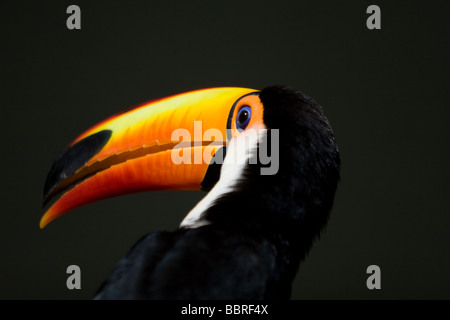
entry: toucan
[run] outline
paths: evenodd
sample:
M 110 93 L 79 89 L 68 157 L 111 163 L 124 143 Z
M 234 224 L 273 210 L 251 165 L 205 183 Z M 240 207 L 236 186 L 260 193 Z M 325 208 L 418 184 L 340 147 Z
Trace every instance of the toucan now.
M 52 165 L 44 183 L 43 206 L 48 207 L 40 222 L 41 229 L 56 218 L 77 207 L 106 198 L 137 192 L 157 190 L 204 190 L 206 194 L 173 231 L 154 232 L 142 237 L 118 263 L 93 297 L 97 299 L 209 299 L 232 300 L 287 299 L 291 298 L 292 284 L 300 264 L 326 225 L 332 208 L 339 179 L 340 156 L 333 132 L 321 106 L 312 98 L 301 92 L 284 86 L 272 86 L 259 90 L 236 87 L 223 87 L 195 90 L 148 102 L 106 119 L 85 132 L 73 141 Z M 148 205 L 149 214 L 159 214 Z

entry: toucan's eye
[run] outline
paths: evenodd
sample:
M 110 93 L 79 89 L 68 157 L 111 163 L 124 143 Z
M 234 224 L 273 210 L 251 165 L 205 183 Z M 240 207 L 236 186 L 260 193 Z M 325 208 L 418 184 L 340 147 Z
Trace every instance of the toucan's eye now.
M 241 131 L 245 129 L 249 123 L 251 118 L 251 108 L 248 106 L 243 106 L 239 111 L 236 118 L 236 126 L 237 130 Z

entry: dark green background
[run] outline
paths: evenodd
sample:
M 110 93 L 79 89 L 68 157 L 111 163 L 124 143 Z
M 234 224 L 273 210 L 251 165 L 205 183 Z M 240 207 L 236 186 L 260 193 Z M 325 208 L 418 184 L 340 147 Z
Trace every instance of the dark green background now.
M 120 257 L 145 233 L 162 229 L 173 230 L 203 194 L 191 192 L 160 192 L 133 195 L 107 200 L 80 208 L 57 220 L 41 231 L 37 225 L 41 216 L 41 193 L 45 177 L 53 161 L 78 134 L 108 116 L 145 101 L 193 89 L 218 86 L 242 86 L 258 89 L 275 83 L 290 86 L 313 96 L 323 107 L 334 129 L 342 157 L 342 178 L 328 227 L 300 269 L 294 285 L 292 299 L 408 299 L 449 298 L 450 270 L 449 153 L 449 5 L 442 1 L 278 1 L 26 1 L 5 2 L 0 3 L 1 63 L 1 107 L 0 118 L 1 148 L 0 299 L 89 299 Z M 66 267 L 72 264 L 80 265 L 82 272 L 82 289 L 71 291 L 66 288 Z M 71 31 L 66 28 L 66 8 L 71 4 L 80 5 L 83 29 Z M 368 30 L 366 9 L 372 3 L 381 7 L 382 30 Z M 373 263 L 381 267 L 381 290 L 368 290 L 366 268 Z

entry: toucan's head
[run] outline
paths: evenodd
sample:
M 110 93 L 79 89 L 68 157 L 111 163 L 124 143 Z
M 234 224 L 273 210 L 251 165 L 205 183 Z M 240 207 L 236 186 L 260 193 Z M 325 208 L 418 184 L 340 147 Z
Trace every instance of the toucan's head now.
M 295 225 L 311 221 L 320 229 L 324 225 L 332 204 L 339 175 L 339 155 L 331 128 L 320 107 L 315 101 L 299 92 L 281 87 L 269 87 L 260 91 L 246 88 L 227 88 L 206 89 L 189 92 L 150 102 L 109 118 L 80 135 L 53 164 L 45 182 L 43 200 L 45 206 L 54 201 L 41 219 L 41 228 L 59 216 L 79 206 L 102 199 L 135 192 L 158 190 L 206 190 L 210 193 L 188 214 L 181 224 L 181 228 L 191 228 L 214 223 L 250 225 L 258 227 L 277 226 L 285 224 Z

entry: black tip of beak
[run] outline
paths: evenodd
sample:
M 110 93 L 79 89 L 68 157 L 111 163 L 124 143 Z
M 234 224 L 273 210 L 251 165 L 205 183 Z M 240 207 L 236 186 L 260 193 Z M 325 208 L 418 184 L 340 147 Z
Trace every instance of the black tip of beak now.
M 102 149 L 109 140 L 112 134 L 112 130 L 102 130 L 81 140 L 66 150 L 53 164 L 46 178 L 43 194 L 43 206 L 45 206 L 54 195 L 59 192 L 61 188 L 57 188 L 58 186 L 63 180 L 72 175 L 89 160 Z

